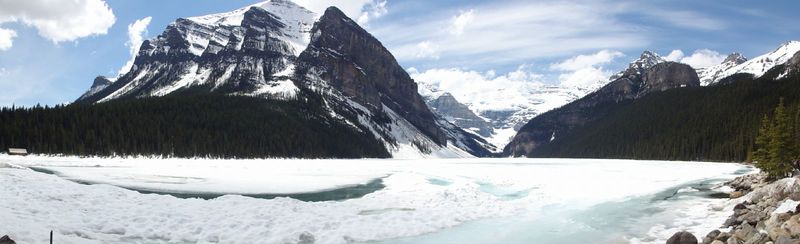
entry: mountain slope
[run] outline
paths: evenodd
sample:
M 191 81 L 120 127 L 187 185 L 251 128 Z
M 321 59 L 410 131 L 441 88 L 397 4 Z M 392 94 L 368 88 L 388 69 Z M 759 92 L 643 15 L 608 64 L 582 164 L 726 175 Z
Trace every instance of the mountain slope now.
M 527 123 L 504 149 L 504 155 L 521 156 L 534 156 L 539 148 L 560 139 L 563 135 L 568 135 L 575 130 L 600 118 L 615 108 L 616 104 L 638 99 L 652 93 L 665 91 L 671 89 L 686 87 L 699 87 L 699 80 L 693 68 L 687 65 L 673 62 L 649 63 L 634 63 L 627 70 L 617 75 L 617 79 L 600 89 L 582 98 L 557 109 L 548 112 L 536 117 Z M 642 56 L 650 56 L 650 52 L 645 52 Z
M 800 107 L 800 50 L 791 55 L 770 53 L 756 59 L 764 61 L 766 57 L 782 57 L 769 63 L 770 69 L 756 75 L 751 73 L 738 73 L 719 79 L 714 85 L 701 87 L 693 81 L 689 83 L 680 81 L 694 78 L 688 66 L 671 63 L 659 64 L 628 80 L 622 78 L 584 98 L 531 120 L 505 149 L 506 155 L 536 157 L 608 158 L 721 161 L 744 161 L 756 134 L 762 117 L 770 112 L 782 97 L 789 107 Z M 736 63 L 738 58 L 733 55 L 725 63 Z M 800 115 L 793 117 L 793 123 L 800 122 Z M 785 45 L 777 50 L 786 49 Z
M 709 67 L 696 69 L 702 86 L 707 86 L 712 84 L 716 84 L 720 80 L 727 77 L 722 76 L 731 76 L 727 72 L 733 69 L 737 66 L 747 61 L 747 58 L 738 53 L 732 53 L 723 60 L 723 62 L 717 65 Z
M 730 83 L 713 86 L 682 88 L 651 94 L 641 98 L 608 105 L 603 116 L 561 135 L 551 142 L 543 145 L 526 155 L 532 157 L 609 158 L 741 162 L 746 160 L 763 117 L 772 111 L 782 97 L 791 110 L 800 106 L 800 73 L 794 72 L 776 81 L 767 76 L 775 77 L 785 68 L 780 64 L 760 78 L 755 78 L 751 75 L 731 76 Z M 797 116 L 793 116 L 793 123 L 800 121 Z
M 444 93 L 444 94 L 436 98 L 426 102 L 429 107 L 433 109 L 435 113 L 442 115 L 446 120 L 451 122 L 458 126 L 472 131 L 483 137 L 490 137 L 493 133 L 493 129 L 492 124 L 485 120 L 485 119 L 478 116 L 467 106 L 461 103 L 450 93 Z
M 800 41 L 790 41 L 781 45 L 776 49 L 771 52 L 765 54 L 743 62 L 740 61 L 743 59 L 735 59 L 734 63 L 741 62 L 740 64 L 736 65 L 726 64 L 727 60 L 720 65 L 704 70 L 698 70 L 698 74 L 701 74 L 701 79 L 704 84 L 712 85 L 727 77 L 737 74 L 741 74 L 745 73 L 754 75 L 757 78 L 763 75 L 769 70 L 776 66 L 786 63 L 792 56 L 800 50 Z
M 300 55 L 294 80 L 297 86 L 321 94 L 325 99 L 329 109 L 336 114 L 368 127 L 373 134 L 382 141 L 395 157 L 426 157 L 425 155 L 452 157 L 466 156 L 468 151 L 474 155 L 484 155 L 488 153 L 482 148 L 457 148 L 456 145 L 479 145 L 484 143 L 476 142 L 458 142 L 463 139 L 475 140 L 468 136 L 447 136 L 453 133 L 467 133 L 462 131 L 453 131 L 449 134 L 444 131 L 434 115 L 428 108 L 417 91 L 417 85 L 382 44 L 339 10 L 333 7 L 328 9 L 313 28 L 311 42 L 306 50 Z
M 83 104 L 184 94 L 187 89 L 195 93 L 221 94 L 257 97 L 275 101 L 308 101 L 307 108 L 326 112 L 325 118 L 347 124 L 359 132 L 377 142 L 394 157 L 466 157 L 489 154 L 486 148 L 493 148 L 490 144 L 442 120 L 431 112 L 418 92 L 417 85 L 381 43 L 335 7 L 330 8 L 321 16 L 286 0 L 271 0 L 226 13 L 178 19 L 156 38 L 144 42 L 131 70 L 114 81 L 99 78 L 95 85 L 75 103 Z
M 293 96 L 297 90 L 285 77 L 292 73 L 292 64 L 309 40 L 308 33 L 316 17 L 313 13 L 288 1 L 277 0 L 261 3 L 227 13 L 207 16 L 179 19 L 169 25 L 163 33 L 154 39 L 144 41 L 130 71 L 118 78 L 115 82 L 104 89 L 89 96 L 84 95 L 76 102 L 89 102 L 106 101 L 123 97 L 137 97 L 162 96 L 190 86 L 210 85 L 214 90 L 233 91 L 244 94 L 262 95 Z M 285 14 L 279 17 L 276 13 Z

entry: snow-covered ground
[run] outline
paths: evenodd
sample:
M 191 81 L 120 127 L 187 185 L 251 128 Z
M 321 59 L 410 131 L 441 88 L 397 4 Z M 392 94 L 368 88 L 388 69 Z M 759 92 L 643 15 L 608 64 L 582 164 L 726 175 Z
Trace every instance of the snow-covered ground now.
M 22 157 L 0 155 L 0 229 L 21 243 L 41 243 L 46 241 L 50 230 L 55 230 L 56 243 L 117 243 L 122 242 L 219 243 L 295 243 L 313 238 L 318 243 L 342 243 L 381 240 L 395 243 L 434 235 L 433 240 L 457 240 L 436 234 L 460 233 L 461 228 L 480 228 L 488 235 L 499 227 L 509 229 L 509 235 L 488 240 L 472 239 L 467 242 L 532 242 L 512 229 L 518 223 L 536 223 L 540 220 L 579 218 L 586 211 L 605 213 L 594 209 L 619 208 L 676 187 L 683 193 L 694 193 L 693 183 L 730 178 L 747 171 L 744 165 L 694 162 L 552 159 L 457 159 L 425 160 L 290 160 L 132 159 L 87 159 L 32 156 Z M 713 216 L 725 216 L 726 200 L 678 196 L 663 212 L 678 211 L 673 220 L 663 216 L 670 225 L 657 225 L 638 236 L 632 236 L 622 227 L 608 228 L 619 233 L 623 241 L 663 242 L 673 229 L 694 229 L 710 231 L 717 223 Z M 288 198 L 262 199 L 233 195 L 229 195 L 210 200 L 177 198 L 169 195 L 144 194 L 114 186 L 168 192 L 208 192 L 241 194 L 314 192 L 365 183 L 382 177 L 385 188 L 359 198 L 337 201 L 305 202 Z M 57 175 L 35 172 L 24 167 L 38 167 L 54 171 Z M 601 216 L 611 221 L 636 215 L 611 215 Z M 67 179 L 105 184 L 80 184 Z M 532 238 L 547 238 L 548 232 L 543 232 Z M 556 206 L 570 211 L 551 211 Z M 639 208 L 631 207 L 629 212 L 638 212 Z

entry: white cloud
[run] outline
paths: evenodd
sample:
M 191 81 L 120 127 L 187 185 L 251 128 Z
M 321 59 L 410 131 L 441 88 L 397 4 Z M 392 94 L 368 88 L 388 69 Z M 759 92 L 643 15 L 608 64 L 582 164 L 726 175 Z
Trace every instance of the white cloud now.
M 425 41 L 441 44 L 438 51 L 441 58 L 436 64 L 452 67 L 481 67 L 490 68 L 494 66 L 524 63 L 536 58 L 550 58 L 603 49 L 634 49 L 644 47 L 650 44 L 646 33 L 633 23 L 626 22 L 619 16 L 632 11 L 626 5 L 618 2 L 594 1 L 566 1 L 545 0 L 541 1 L 517 1 L 500 4 L 491 1 L 472 6 L 470 11 L 463 12 L 454 16 L 451 12 L 440 13 L 434 12 L 413 20 L 391 23 L 384 23 L 370 31 L 386 44 L 401 62 L 412 62 L 426 59 L 418 56 L 418 43 Z M 429 64 L 418 63 L 424 66 Z
M 142 19 L 137 20 L 129 25 L 128 26 L 128 36 L 129 40 L 126 44 L 129 48 L 129 53 L 131 56 L 130 60 L 118 71 L 118 76 L 121 76 L 126 73 L 129 72 L 133 65 L 142 43 L 144 39 L 144 36 L 147 32 L 147 28 L 151 21 L 153 17 L 149 16 Z
M 715 51 L 707 49 L 701 49 L 695 51 L 692 55 L 682 58 L 679 62 L 687 64 L 695 68 L 703 68 L 713 66 L 721 63 L 727 57 Z
M 492 69 L 492 70 L 487 71 L 485 75 L 486 77 L 491 79 L 492 78 L 496 77 L 496 71 Z
M 13 38 L 17 35 L 15 31 L 13 30 L 0 28 L 0 51 L 6 50 L 12 47 L 13 43 Z
M 701 12 L 677 9 L 668 4 L 645 1 L 579 0 L 564 1 L 551 0 L 533 1 L 512 1 L 500 3 L 493 1 L 480 1 L 467 7 L 457 6 L 442 10 L 426 12 L 394 23 L 383 23 L 370 29 L 393 53 L 402 63 L 412 63 L 419 67 L 468 67 L 486 69 L 494 67 L 514 65 L 542 58 L 557 58 L 605 49 L 622 50 L 640 50 L 651 46 L 654 39 L 660 37 L 660 29 L 682 29 L 719 30 L 730 26 L 724 20 Z M 439 60 L 434 61 L 418 56 L 417 44 L 424 41 L 439 43 Z M 643 20 L 631 22 L 631 16 Z M 665 9 L 659 12 L 651 9 Z M 423 10 L 419 7 L 412 10 Z
M 361 14 L 357 20 L 358 23 L 363 25 L 368 23 L 370 19 L 378 18 L 388 13 L 387 5 L 387 1 L 383 0 L 384 1 L 373 1 L 368 4 L 364 7 L 366 9 Z
M 438 50 L 439 46 L 428 41 L 424 41 L 417 44 L 417 50 L 416 57 L 420 58 L 424 58 L 437 59 L 439 58 Z
M 371 20 L 382 16 L 388 13 L 387 2 L 386 0 L 339 0 L 335 1 L 315 0 L 291 0 L 294 2 L 314 12 L 321 14 L 330 6 L 336 6 L 349 17 L 356 20 L 360 24 L 364 25 Z
M 606 82 L 611 73 L 610 71 L 603 69 L 601 65 L 610 63 L 616 58 L 624 56 L 624 54 L 618 51 L 608 50 L 602 50 L 593 54 L 587 55 L 579 55 L 551 65 L 550 69 L 566 72 L 559 75 L 560 84 L 565 87 L 579 87 L 593 90 Z
M 454 17 L 453 18 L 451 29 L 451 32 L 456 35 L 461 35 L 464 31 L 467 26 L 473 21 L 475 17 L 474 10 L 470 9 L 472 10 L 467 11 L 463 11 L 458 15 Z
M 553 64 L 551 65 L 551 69 L 567 71 L 574 71 L 596 66 L 596 65 L 603 64 L 610 62 L 615 58 L 625 56 L 622 52 L 610 50 L 605 49 L 590 55 L 580 55 L 570 58 L 559 63 Z
M 434 95 L 436 91 L 446 91 L 450 93 L 458 100 L 476 111 L 499 110 L 530 106 L 537 97 L 530 95 L 545 86 L 542 82 L 543 76 L 530 71 L 529 65 L 521 65 L 516 70 L 499 76 L 493 70 L 483 73 L 476 71 L 456 68 L 436 69 L 430 69 L 420 73 L 416 68 L 408 68 L 409 73 L 420 85 L 420 93 L 424 96 Z
M 658 11 L 652 11 L 642 12 L 663 22 L 679 27 L 703 30 L 721 30 L 727 28 L 727 24 L 725 22 L 709 17 L 697 12 L 689 11 L 660 10 Z
M 110 7 L 102 0 L 77 0 L 63 1 L 41 0 L 0 0 L 0 24 L 19 22 L 37 29 L 39 35 L 55 43 L 70 41 L 89 36 L 106 34 L 108 29 L 113 25 L 116 19 Z M 7 29 L 2 29 L 0 36 L 0 44 L 7 48 L 11 47 L 11 39 L 15 36 Z
M 663 57 L 665 60 L 675 62 L 679 62 L 685 55 L 682 50 L 672 50 L 667 56 Z

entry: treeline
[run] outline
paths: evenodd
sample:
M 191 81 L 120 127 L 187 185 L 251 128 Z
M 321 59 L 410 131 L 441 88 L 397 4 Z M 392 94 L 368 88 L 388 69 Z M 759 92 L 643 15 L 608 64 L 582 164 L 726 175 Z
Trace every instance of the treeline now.
M 765 114 L 761 122 L 761 126 L 755 141 L 755 148 L 751 153 L 751 160 L 761 169 L 775 179 L 790 176 L 792 171 L 798 167 L 798 160 L 800 160 L 800 106 L 797 105 L 786 107 L 782 98 L 770 119 L 769 114 Z
M 223 95 L 211 93 L 138 99 L 127 99 L 97 104 L 75 104 L 55 107 L 5 108 L 0 109 L 0 148 L 21 147 L 38 154 L 92 155 L 102 156 L 157 155 L 171 157 L 260 158 L 270 157 L 323 158 L 390 157 L 389 153 L 372 135 L 330 117 L 317 100 L 310 98 L 282 100 Z
M 633 159 L 685 160 L 726 161 L 745 161 L 753 148 L 762 117 L 777 105 L 781 96 L 787 106 L 796 106 L 800 100 L 800 83 L 796 76 L 776 81 L 766 77 L 755 79 L 748 75 L 738 75 L 730 78 L 723 84 L 709 87 L 683 88 L 654 93 L 636 100 L 599 105 L 609 109 L 603 109 L 597 119 L 589 122 L 573 130 L 568 134 L 556 135 L 556 140 L 537 149 L 532 156 L 547 157 L 616 158 Z

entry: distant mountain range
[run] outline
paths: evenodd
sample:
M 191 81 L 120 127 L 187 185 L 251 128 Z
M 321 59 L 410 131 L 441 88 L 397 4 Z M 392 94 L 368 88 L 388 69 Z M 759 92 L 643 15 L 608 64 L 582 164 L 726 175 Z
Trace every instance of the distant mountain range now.
M 664 62 L 645 69 L 630 68 L 616 80 L 602 88 L 576 101 L 536 117 L 526 124 L 504 150 L 504 155 L 536 157 L 605 157 L 620 158 L 738 161 L 745 160 L 752 144 L 761 118 L 783 97 L 790 106 L 800 105 L 800 52 L 796 51 L 800 43 L 790 42 L 782 45 L 774 51 L 749 61 L 736 54 L 729 56 L 722 64 L 695 72 L 689 65 L 670 62 Z M 701 88 L 701 81 L 708 85 Z M 732 74 L 722 78 L 721 74 Z
M 607 79 L 590 82 L 590 85 L 579 87 L 571 86 L 549 85 L 534 83 L 520 91 L 508 91 L 501 88 L 493 89 L 486 89 L 484 93 L 498 93 L 492 96 L 461 97 L 466 101 L 460 101 L 450 93 L 457 91 L 442 90 L 435 83 L 424 80 L 417 80 L 420 84 L 420 92 L 434 111 L 441 114 L 449 121 L 480 136 L 501 149 L 510 142 L 519 129 L 531 119 L 543 113 L 579 99 L 611 82 L 616 80 L 631 70 L 642 72 L 648 68 L 667 61 L 655 52 L 645 51 L 637 59 L 632 61 L 626 70 L 619 71 Z M 786 62 L 789 57 L 800 50 L 800 42 L 792 41 L 783 44 L 774 51 L 749 60 L 739 53 L 732 53 L 718 65 L 696 69 L 702 87 L 716 84 L 721 80 L 734 74 L 749 73 L 759 77 L 772 67 Z M 481 97 L 504 97 L 508 99 L 507 106 L 497 106 L 498 101 L 486 101 Z M 472 113 L 468 113 L 462 108 L 468 108 Z M 521 100 L 526 102 L 521 104 L 516 102 Z M 484 106 L 492 103 L 491 107 Z
M 382 146 L 393 158 L 490 156 L 496 154 L 532 157 L 540 146 L 559 140 L 575 129 L 605 116 L 605 112 L 613 110 L 611 104 L 636 100 L 666 90 L 726 84 L 738 75 L 749 74 L 754 78 L 762 77 L 776 67 L 783 67 L 800 49 L 800 42 L 787 42 L 772 52 L 749 60 L 737 53 L 732 54 L 719 65 L 695 69 L 686 65 L 667 61 L 654 52 L 645 51 L 625 69 L 604 80 L 595 81 L 581 87 L 538 84 L 510 93 L 502 88 L 488 89 L 486 93 L 512 94 L 505 106 L 503 101 L 483 101 L 481 97 L 458 99 L 452 93 L 424 80 L 414 81 L 379 41 L 333 6 L 320 15 L 286 0 L 271 0 L 224 13 L 179 19 L 171 24 L 158 37 L 143 42 L 130 71 L 116 78 L 97 77 L 88 91 L 76 100 L 76 104 L 91 104 L 169 96 L 180 96 L 190 89 L 192 94 L 203 93 L 262 98 L 266 101 L 310 101 L 319 98 L 319 103 L 308 102 L 305 106 L 314 111 L 327 111 L 319 115 L 332 122 L 348 125 Z M 788 77 L 789 68 L 774 79 Z

